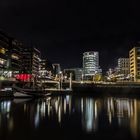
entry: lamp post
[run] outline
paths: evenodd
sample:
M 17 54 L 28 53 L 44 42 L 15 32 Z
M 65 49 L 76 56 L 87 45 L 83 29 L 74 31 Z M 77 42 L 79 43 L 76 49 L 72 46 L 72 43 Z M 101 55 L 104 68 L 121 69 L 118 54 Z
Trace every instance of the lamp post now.
M 59 74 L 59 89 L 62 89 L 62 71 L 60 71 Z
M 72 87 L 72 73 L 70 73 L 70 83 L 69 88 L 71 91 Z

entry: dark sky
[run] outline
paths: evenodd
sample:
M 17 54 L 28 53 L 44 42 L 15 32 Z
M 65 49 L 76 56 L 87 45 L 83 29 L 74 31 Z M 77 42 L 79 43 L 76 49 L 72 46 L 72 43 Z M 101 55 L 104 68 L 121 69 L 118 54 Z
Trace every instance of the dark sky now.
M 123 1 L 115 0 L 110 1 L 104 0 L 93 0 L 92 2 L 87 0 L 82 1 L 82 0 L 30 0 L 0 0 L 0 28 L 14 37 L 24 42 L 27 46 L 34 45 L 41 50 L 42 54 L 53 62 L 60 63 L 63 68 L 70 67 L 77 67 L 81 66 L 82 62 L 82 53 L 85 51 L 99 51 L 100 55 L 100 64 L 103 69 L 105 69 L 116 64 L 117 57 L 128 57 L 128 50 L 132 47 L 135 42 L 140 41 L 140 23 L 139 21 L 140 17 L 139 4 L 132 0 L 129 2 L 123 3 Z

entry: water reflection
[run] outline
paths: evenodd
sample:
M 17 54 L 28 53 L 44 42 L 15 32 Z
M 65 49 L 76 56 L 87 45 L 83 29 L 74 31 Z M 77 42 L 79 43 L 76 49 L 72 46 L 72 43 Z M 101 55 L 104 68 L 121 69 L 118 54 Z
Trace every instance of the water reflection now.
M 95 132 L 101 129 L 106 129 L 114 127 L 118 128 L 124 128 L 128 129 L 129 128 L 131 132 L 134 137 L 138 137 L 138 132 L 140 132 L 140 126 L 139 128 L 140 118 L 140 110 L 139 105 L 140 107 L 140 101 L 136 100 L 137 99 L 119 98 L 115 98 L 111 97 L 103 99 L 83 98 L 73 98 L 70 96 L 66 96 L 68 97 L 58 97 L 50 98 L 47 103 L 46 105 L 48 108 L 48 116 L 52 115 L 50 116 L 56 115 L 57 117 L 58 122 L 60 123 L 62 122 L 62 118 L 66 119 L 66 114 L 72 115 L 71 114 L 71 112 L 76 114 L 76 112 L 78 112 L 81 118 L 82 127 L 84 131 L 89 132 L 87 133 Z
M 14 126 L 13 120 L 13 116 L 11 114 L 11 101 L 10 100 L 6 100 L 5 102 L 5 100 L 1 100 L 0 103 L 0 131 L 1 129 L 0 133 L 3 133 L 4 129 L 7 130 L 9 131 L 7 132 L 11 132 Z
M 83 127 L 87 132 L 96 131 L 98 127 L 98 111 L 99 111 L 97 107 L 97 102 L 94 100 L 90 98 L 85 98 L 87 99 L 82 99 L 81 106 L 82 109 L 83 107 L 82 112 L 82 125 Z
M 31 129 L 35 129 L 39 130 L 40 127 L 47 128 L 58 127 L 60 130 L 62 125 L 66 127 L 72 126 L 74 128 L 76 127 L 82 131 L 88 133 L 93 133 L 105 131 L 109 131 L 113 128 L 114 130 L 121 129 L 127 130 L 134 138 L 140 138 L 140 101 L 137 99 L 107 97 L 105 98 L 95 98 L 85 97 L 63 96 L 59 96 L 55 97 L 48 97 L 48 98 L 29 101 L 25 101 L 21 102 L 22 101 L 0 100 L 0 129 L 0 133 L 4 133 L 2 131 L 11 132 L 21 127 Z M 20 126 L 17 124 L 20 122 Z M 21 121 L 24 120 L 24 122 Z M 26 127 L 25 124 L 23 124 L 26 123 Z

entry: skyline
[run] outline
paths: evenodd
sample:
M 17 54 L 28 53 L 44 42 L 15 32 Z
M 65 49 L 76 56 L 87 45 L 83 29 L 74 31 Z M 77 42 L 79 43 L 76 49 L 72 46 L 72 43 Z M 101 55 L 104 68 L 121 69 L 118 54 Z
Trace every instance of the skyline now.
M 84 2 L 82 1 L 73 1 L 69 2 L 59 1 L 41 1 L 13 0 L 12 2 L 9 0 L 5 0 L 0 2 L 0 16 L 1 20 L 0 27 L 2 29 L 28 46 L 34 45 L 36 47 L 42 52 L 44 57 L 46 57 L 54 63 L 60 63 L 63 68 L 78 67 L 82 66 L 82 56 L 85 51 L 98 51 L 100 56 L 100 64 L 101 68 L 106 70 L 107 68 L 115 66 L 115 61 L 120 57 L 128 57 L 128 51 L 132 48 L 134 43 L 140 41 L 139 36 L 140 34 L 138 6 L 136 2 L 127 3 L 117 2 L 102 2 L 102 4 L 99 2 L 90 3 L 89 1 Z

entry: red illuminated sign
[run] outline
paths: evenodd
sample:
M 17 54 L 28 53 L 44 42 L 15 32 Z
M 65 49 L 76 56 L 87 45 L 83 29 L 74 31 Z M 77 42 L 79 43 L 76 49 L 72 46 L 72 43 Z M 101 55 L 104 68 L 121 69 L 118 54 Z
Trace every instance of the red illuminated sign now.
M 30 81 L 32 77 L 32 75 L 30 74 L 18 74 L 15 76 L 17 80 L 26 81 Z

